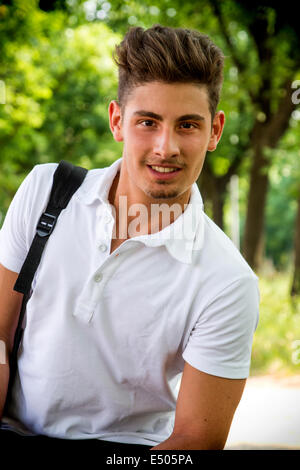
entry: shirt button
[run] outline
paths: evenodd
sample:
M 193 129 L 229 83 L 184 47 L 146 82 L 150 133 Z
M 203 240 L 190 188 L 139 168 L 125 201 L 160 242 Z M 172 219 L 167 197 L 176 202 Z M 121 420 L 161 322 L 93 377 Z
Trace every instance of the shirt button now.
M 111 221 L 112 220 L 110 215 L 105 215 L 104 218 L 104 223 L 109 224 Z
M 99 248 L 100 251 L 105 252 L 107 250 L 107 246 L 104 244 L 100 244 L 98 248 Z
M 100 282 L 102 280 L 103 276 L 101 273 L 99 273 L 94 276 L 94 281 L 96 282 Z

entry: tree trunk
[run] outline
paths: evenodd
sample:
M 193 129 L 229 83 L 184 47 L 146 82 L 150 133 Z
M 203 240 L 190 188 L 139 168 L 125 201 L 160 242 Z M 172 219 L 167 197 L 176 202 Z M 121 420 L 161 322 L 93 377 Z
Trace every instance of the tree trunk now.
M 250 186 L 249 191 L 247 213 L 245 227 L 243 246 L 243 255 L 248 263 L 254 270 L 258 268 L 260 263 L 263 246 L 262 247 L 263 240 L 264 222 L 265 206 L 268 189 L 268 175 L 267 173 L 268 163 L 263 155 L 263 147 L 260 142 L 256 147 L 250 175 Z
M 224 230 L 224 205 L 225 191 L 221 184 L 217 184 L 214 187 L 214 189 L 212 202 L 213 214 L 213 219 L 216 224 L 222 229 L 220 230 Z M 215 180 L 216 183 L 219 181 Z
M 223 231 L 224 227 L 224 204 L 226 192 L 226 187 L 228 182 L 230 178 L 230 174 L 219 177 L 215 176 L 211 171 L 207 163 L 205 163 L 199 178 L 197 182 L 202 196 L 205 204 L 210 204 L 212 211 L 212 219 Z
M 299 197 L 298 204 L 298 209 L 296 218 L 295 237 L 295 255 L 294 268 L 294 272 L 291 290 L 291 296 L 293 296 L 300 295 L 300 199 Z
M 276 113 L 269 117 L 266 122 L 262 122 L 256 121 L 251 136 L 252 147 L 254 152 L 253 161 L 250 176 L 250 183 L 243 247 L 243 255 L 250 266 L 256 271 L 259 267 L 259 263 L 264 226 L 265 208 L 268 189 L 268 172 L 271 162 L 264 154 L 264 147 L 275 148 L 289 126 L 290 117 L 292 112 L 295 108 L 295 104 L 291 101 L 291 80 L 288 80 L 285 85 L 285 94 L 280 102 Z

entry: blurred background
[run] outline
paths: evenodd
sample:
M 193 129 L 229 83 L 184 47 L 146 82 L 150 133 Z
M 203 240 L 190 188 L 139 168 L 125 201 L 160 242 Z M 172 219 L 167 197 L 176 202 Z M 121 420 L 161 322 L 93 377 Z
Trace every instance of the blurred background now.
M 219 109 L 225 110 L 226 122 L 223 136 L 216 151 L 208 154 L 203 170 L 198 182 L 204 201 L 206 212 L 231 238 L 260 279 L 261 300 L 260 321 L 254 338 L 251 377 L 266 375 L 288 377 L 300 374 L 300 93 L 300 43 L 299 20 L 294 2 L 211 0 L 110 0 L 68 0 L 64 1 L 0 0 L 0 227 L 17 188 L 34 165 L 66 159 L 89 169 L 108 165 L 121 156 L 122 146 L 113 140 L 108 125 L 108 103 L 117 97 L 117 70 L 112 60 L 113 49 L 130 26 L 149 27 L 158 24 L 196 29 L 209 35 L 226 55 L 223 92 Z

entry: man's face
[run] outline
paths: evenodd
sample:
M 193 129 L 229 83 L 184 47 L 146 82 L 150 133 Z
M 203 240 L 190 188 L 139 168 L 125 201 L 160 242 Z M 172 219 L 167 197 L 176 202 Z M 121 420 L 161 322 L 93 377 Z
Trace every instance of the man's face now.
M 200 87 L 193 84 L 180 83 L 170 84 L 159 82 L 152 82 L 134 88 L 127 100 L 123 116 L 118 104 L 114 101 L 109 104 L 110 124 L 115 140 L 124 142 L 122 167 L 119 183 L 131 199 L 137 202 L 153 203 L 162 201 L 172 204 L 176 202 L 188 203 L 192 184 L 198 179 L 202 168 L 207 150 L 214 150 L 221 136 L 224 123 L 224 114 L 221 110 L 215 117 L 212 126 L 207 90 L 205 86 Z

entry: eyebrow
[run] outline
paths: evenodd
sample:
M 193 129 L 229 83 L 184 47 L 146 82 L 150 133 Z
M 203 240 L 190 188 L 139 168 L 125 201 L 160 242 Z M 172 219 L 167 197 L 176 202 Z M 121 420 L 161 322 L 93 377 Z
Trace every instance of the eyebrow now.
M 134 112 L 134 115 L 141 116 L 145 116 L 161 121 L 163 121 L 163 117 L 160 115 L 150 111 L 143 110 L 139 110 Z M 205 119 L 204 117 L 198 114 L 186 114 L 176 119 L 176 121 L 184 121 L 189 120 L 204 121 Z

